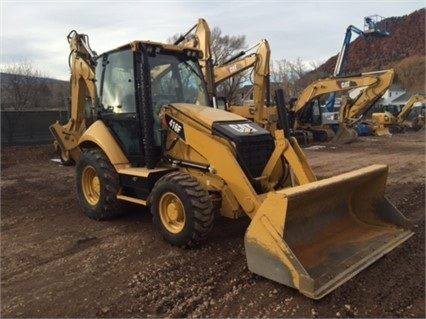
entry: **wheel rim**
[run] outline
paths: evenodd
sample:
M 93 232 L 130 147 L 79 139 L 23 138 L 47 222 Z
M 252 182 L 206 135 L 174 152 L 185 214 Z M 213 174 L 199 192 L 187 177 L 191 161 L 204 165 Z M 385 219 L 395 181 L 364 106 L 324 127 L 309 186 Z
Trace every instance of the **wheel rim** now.
M 85 198 L 87 202 L 91 205 L 95 205 L 99 202 L 100 196 L 100 181 L 96 171 L 92 166 L 88 166 L 86 167 L 85 167 L 82 173 L 82 190 Z
M 161 196 L 159 204 L 159 213 L 162 223 L 167 230 L 172 233 L 176 234 L 182 231 L 184 227 L 185 223 L 185 210 L 183 205 L 181 201 L 178 196 L 171 192 L 167 192 Z

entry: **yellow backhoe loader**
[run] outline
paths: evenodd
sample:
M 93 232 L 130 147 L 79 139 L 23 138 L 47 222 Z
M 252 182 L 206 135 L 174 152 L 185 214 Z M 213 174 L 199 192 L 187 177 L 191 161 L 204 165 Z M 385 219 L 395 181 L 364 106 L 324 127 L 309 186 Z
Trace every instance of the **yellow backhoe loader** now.
M 394 133 L 404 132 L 406 127 L 409 127 L 417 131 L 423 127 L 425 122 L 424 118 L 424 114 L 421 112 L 410 121 L 406 121 L 407 116 L 417 102 L 421 102 L 426 100 L 426 96 L 418 94 L 411 97 L 404 106 L 398 114 L 394 115 L 388 112 L 378 113 L 372 113 L 372 123 L 371 127 L 373 131 L 375 136 L 388 136 Z
M 54 124 L 49 127 L 58 144 L 76 163 L 76 182 L 77 196 L 83 211 L 88 217 L 99 220 L 117 217 L 126 211 L 123 203 L 130 202 L 150 207 L 154 223 L 167 242 L 180 247 L 193 247 L 200 243 L 212 229 L 217 210 L 222 216 L 233 218 L 248 216 L 251 220 L 245 235 L 245 250 L 249 270 L 255 273 L 296 289 L 310 298 L 319 299 L 332 291 L 412 236 L 411 224 L 385 196 L 388 166 L 377 164 L 318 181 L 296 141 L 277 128 L 274 135 L 246 118 L 209 106 L 208 92 L 199 62 L 201 51 L 191 48 L 149 41 L 134 41 L 95 57 L 90 65 L 77 51 L 72 51 L 72 87 L 73 111 L 68 125 Z M 96 120 L 82 132 L 76 122 L 83 121 L 85 102 L 82 98 L 88 91 L 96 111 Z M 74 31 L 70 35 L 72 43 L 85 43 L 87 37 Z M 278 110 L 285 110 L 282 91 L 277 93 Z M 283 127 L 288 130 L 284 120 Z

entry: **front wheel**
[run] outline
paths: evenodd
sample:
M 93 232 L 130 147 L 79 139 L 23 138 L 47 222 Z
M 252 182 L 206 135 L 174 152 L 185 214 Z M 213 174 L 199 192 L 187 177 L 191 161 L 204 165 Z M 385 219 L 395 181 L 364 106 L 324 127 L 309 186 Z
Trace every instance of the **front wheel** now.
M 203 240 L 213 227 L 214 216 L 212 203 L 210 202 L 208 192 L 203 189 L 198 180 L 191 176 L 180 172 L 172 172 L 159 179 L 152 190 L 151 209 L 154 224 L 158 227 L 162 235 L 170 244 L 184 248 L 189 247 L 194 247 Z
M 118 174 L 103 151 L 97 148 L 83 151 L 76 165 L 76 183 L 78 198 L 84 213 L 90 218 L 98 220 L 104 220 L 114 218 L 123 214 L 123 203 L 116 198 L 120 188 Z

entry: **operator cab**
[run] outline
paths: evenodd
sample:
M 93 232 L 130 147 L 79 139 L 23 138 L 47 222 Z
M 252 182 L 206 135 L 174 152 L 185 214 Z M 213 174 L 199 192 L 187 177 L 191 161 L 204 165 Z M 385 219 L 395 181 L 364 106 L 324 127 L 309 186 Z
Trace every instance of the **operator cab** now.
M 322 121 L 322 116 L 321 103 L 320 99 L 315 99 L 309 103 L 306 107 L 302 108 L 299 115 L 298 116 L 298 121 L 302 124 L 310 124 L 314 126 L 323 124 Z
M 98 57 L 96 67 L 97 94 L 98 98 L 97 104 L 98 116 L 108 127 L 131 163 L 136 166 L 145 166 L 147 152 L 153 152 L 158 161 L 162 152 L 161 124 L 159 116 L 159 112 L 162 106 L 172 103 L 187 103 L 201 105 L 209 105 L 206 87 L 198 61 L 198 50 L 168 48 L 161 44 L 142 42 L 137 41 L 113 51 L 106 52 Z

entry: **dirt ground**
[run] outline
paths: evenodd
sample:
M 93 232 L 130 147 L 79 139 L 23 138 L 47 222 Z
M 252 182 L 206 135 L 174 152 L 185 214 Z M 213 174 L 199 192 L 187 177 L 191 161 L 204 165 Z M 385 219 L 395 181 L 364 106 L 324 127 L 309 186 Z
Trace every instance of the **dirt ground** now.
M 65 167 L 52 160 L 51 146 L 14 147 L 1 149 L 1 317 L 231 317 L 322 317 L 371 317 L 425 318 L 425 130 L 386 137 L 359 137 L 357 141 L 349 145 L 337 146 L 322 144 L 304 150 L 312 169 L 320 179 L 376 163 L 389 164 L 389 171 L 386 195 L 399 210 L 412 222 L 415 235 L 327 296 L 318 301 L 311 300 L 292 289 L 250 273 L 246 265 L 243 240 L 249 219 L 236 220 L 218 219 L 206 242 L 198 249 L 182 250 L 166 243 L 154 229 L 149 212 L 142 208 L 132 209 L 126 217 L 104 222 L 91 220 L 83 215 L 78 205 L 74 183 L 74 167 Z

